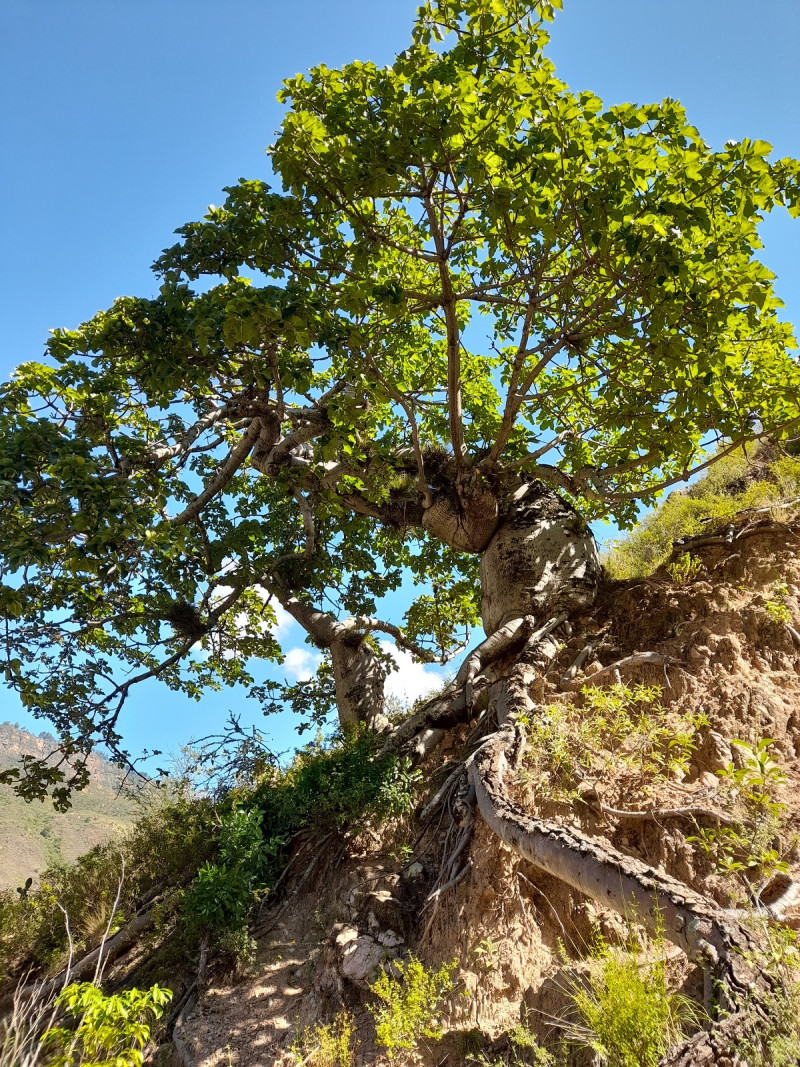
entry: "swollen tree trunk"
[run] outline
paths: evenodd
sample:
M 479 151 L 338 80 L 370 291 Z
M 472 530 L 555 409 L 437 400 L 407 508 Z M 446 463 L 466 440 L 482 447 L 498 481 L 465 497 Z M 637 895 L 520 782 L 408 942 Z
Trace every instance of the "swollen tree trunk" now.
M 516 504 L 496 531 L 483 554 L 481 564 L 482 617 L 485 631 L 489 636 L 511 619 L 532 616 L 536 618 L 574 612 L 590 606 L 595 599 L 601 575 L 601 569 L 595 541 L 590 529 L 574 508 L 556 494 L 539 486 L 529 486 L 527 494 Z

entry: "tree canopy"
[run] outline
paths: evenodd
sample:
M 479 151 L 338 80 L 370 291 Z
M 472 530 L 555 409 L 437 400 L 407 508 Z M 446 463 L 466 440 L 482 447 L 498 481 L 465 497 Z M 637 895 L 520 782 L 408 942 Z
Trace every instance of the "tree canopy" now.
M 608 515 L 624 526 L 660 493 L 740 442 L 767 432 L 781 436 L 800 420 L 800 370 L 770 272 L 759 260 L 758 223 L 776 206 L 800 215 L 800 163 L 770 159 L 771 145 L 755 139 L 710 148 L 676 101 L 607 106 L 593 93 L 568 90 L 544 52 L 553 6 L 510 0 L 433 0 L 420 8 L 409 45 L 388 68 L 357 61 L 337 70 L 319 66 L 284 83 L 286 115 L 270 155 L 279 188 L 243 178 L 156 261 L 158 297 L 121 299 L 76 330 L 57 330 L 49 341 L 50 362 L 21 365 L 0 398 L 0 528 L 5 676 L 32 712 L 53 722 L 72 770 L 32 759 L 15 785 L 28 797 L 51 792 L 60 804 L 85 780 L 82 758 L 99 741 L 125 759 L 117 717 L 135 682 L 152 676 L 195 697 L 221 682 L 252 684 L 251 657 L 281 660 L 271 627 L 279 602 L 328 654 L 314 685 L 254 690 L 268 705 L 280 697 L 313 714 L 342 701 L 350 660 L 370 645 L 378 677 L 387 667 L 368 635 L 382 630 L 421 658 L 446 660 L 480 618 L 479 557 L 530 485 L 555 489 L 585 520 Z M 403 621 L 376 619 L 381 599 L 410 575 L 419 590 Z

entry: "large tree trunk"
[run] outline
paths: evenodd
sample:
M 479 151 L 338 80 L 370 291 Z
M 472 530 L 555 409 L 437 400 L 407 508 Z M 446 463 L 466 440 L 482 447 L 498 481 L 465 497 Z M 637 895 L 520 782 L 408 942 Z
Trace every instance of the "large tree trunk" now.
M 336 702 L 340 724 L 348 728 L 364 723 L 376 730 L 384 730 L 389 723 L 383 714 L 384 700 L 384 684 L 387 672 L 368 635 L 352 625 L 355 620 L 340 621 L 330 614 L 319 610 L 292 595 L 285 594 L 280 598 L 284 608 L 293 616 L 320 647 L 328 649 L 333 667 Z
M 577 611 L 589 606 L 595 599 L 601 575 L 601 568 L 594 538 L 586 523 L 572 507 L 555 493 L 536 483 L 526 487 L 527 491 L 501 523 L 483 554 L 481 564 L 482 617 L 486 634 L 490 635 L 511 619 L 532 616 L 538 618 Z

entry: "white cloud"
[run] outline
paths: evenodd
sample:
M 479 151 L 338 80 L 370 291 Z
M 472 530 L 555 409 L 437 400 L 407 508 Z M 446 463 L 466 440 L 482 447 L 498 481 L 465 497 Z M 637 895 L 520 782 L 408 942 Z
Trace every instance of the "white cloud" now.
M 286 635 L 291 628 L 296 625 L 294 618 L 289 614 L 277 600 L 273 600 L 272 604 L 276 617 L 276 623 L 270 628 L 274 636 L 279 640 Z
M 293 681 L 303 681 L 312 677 L 323 658 L 321 654 L 305 647 L 290 648 L 286 653 L 283 665 L 285 671 Z
M 392 657 L 399 669 L 390 673 L 386 679 L 385 690 L 387 696 L 396 698 L 409 705 L 419 698 L 441 688 L 443 681 L 442 675 L 428 665 L 414 661 L 410 653 L 398 647 L 391 641 L 381 640 L 380 645 L 381 649 Z

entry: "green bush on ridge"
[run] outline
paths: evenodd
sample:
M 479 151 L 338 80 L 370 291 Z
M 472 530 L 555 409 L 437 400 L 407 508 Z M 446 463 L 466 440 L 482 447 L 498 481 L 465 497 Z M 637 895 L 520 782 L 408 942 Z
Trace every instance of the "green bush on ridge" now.
M 800 458 L 783 454 L 762 463 L 761 458 L 769 455 L 765 447 L 749 459 L 742 451 L 734 453 L 712 466 L 706 475 L 689 488 L 673 492 L 655 512 L 646 516 L 633 532 L 618 542 L 602 561 L 612 578 L 623 579 L 649 576 L 670 557 L 675 540 L 708 532 L 731 520 L 740 512 L 749 508 L 767 508 L 785 503 L 800 496 Z
M 55 974 L 65 965 L 70 948 L 63 913 L 68 915 L 77 956 L 94 946 L 110 924 L 112 934 L 137 911 L 143 899 L 164 890 L 172 891 L 167 921 L 187 923 L 185 948 L 205 929 L 219 938 L 246 929 L 254 903 L 270 891 L 288 861 L 293 836 L 309 826 L 324 834 L 404 815 L 411 810 L 418 774 L 394 754 L 378 755 L 380 740 L 361 730 L 348 737 L 318 740 L 300 750 L 286 768 L 268 766 L 254 786 L 232 788 L 218 800 L 193 794 L 185 784 L 166 788 L 144 803 L 142 816 L 124 838 L 93 849 L 73 864 L 54 865 L 43 874 L 40 886 L 23 897 L 9 891 L 0 894 L 0 981 L 31 968 Z M 123 870 L 124 877 L 116 914 L 111 915 Z

